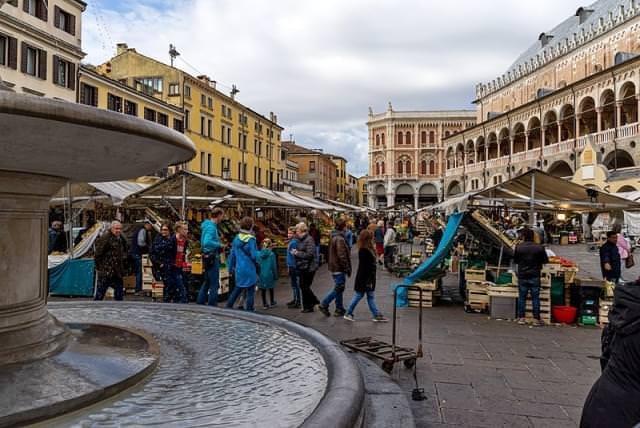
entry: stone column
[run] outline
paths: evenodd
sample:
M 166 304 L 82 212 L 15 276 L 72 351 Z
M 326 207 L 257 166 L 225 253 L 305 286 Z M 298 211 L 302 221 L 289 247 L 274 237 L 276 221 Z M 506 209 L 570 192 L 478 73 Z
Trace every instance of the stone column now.
M 562 124 L 559 119 L 558 122 L 558 137 L 557 141 L 560 142 L 562 141 Z
M 391 191 L 393 192 L 387 192 L 387 207 L 392 207 L 395 203 L 395 192 Z
M 419 194 L 417 193 L 415 194 L 414 195 L 414 209 L 417 210 L 419 209 Z
M 528 151 L 529 149 L 529 131 L 525 131 L 525 151 Z
M 616 121 L 615 126 L 619 128 L 621 125 L 622 127 L 622 110 L 623 102 L 621 101 L 616 101 Z
M 575 128 L 574 133 L 576 141 L 580 136 L 580 122 L 582 114 L 580 113 L 576 113 L 575 115 L 575 119 L 574 124 Z
M 602 113 L 603 109 L 602 107 L 598 107 L 596 108 L 597 120 L 597 131 L 598 133 L 602 131 Z
M 49 200 L 64 184 L 67 180 L 56 177 L 5 171 L 0 171 L 0 365 L 10 363 L 43 358 L 62 349 L 66 343 L 68 335 L 66 328 L 47 312 L 46 303 L 48 292 L 47 277 L 48 221 Z
M 541 129 L 541 148 L 545 147 L 546 143 L 545 144 L 546 138 L 546 130 L 549 128 L 546 126 L 542 126 Z

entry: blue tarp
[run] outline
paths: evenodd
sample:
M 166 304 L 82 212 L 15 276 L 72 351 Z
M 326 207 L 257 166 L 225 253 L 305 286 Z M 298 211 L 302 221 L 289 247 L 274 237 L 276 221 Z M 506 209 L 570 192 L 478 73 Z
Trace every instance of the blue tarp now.
M 94 259 L 69 259 L 48 271 L 49 277 L 49 290 L 51 295 L 72 296 L 93 296 L 94 292 Z
M 464 213 L 454 213 L 449 216 L 447 225 L 443 233 L 443 236 L 437 248 L 431 257 L 428 258 L 409 275 L 405 277 L 402 285 L 412 285 L 416 282 L 426 277 L 441 264 L 444 259 L 449 255 L 458 229 L 462 220 Z M 397 294 L 396 305 L 399 307 L 404 307 L 408 305 L 407 294 L 407 287 L 400 287 Z

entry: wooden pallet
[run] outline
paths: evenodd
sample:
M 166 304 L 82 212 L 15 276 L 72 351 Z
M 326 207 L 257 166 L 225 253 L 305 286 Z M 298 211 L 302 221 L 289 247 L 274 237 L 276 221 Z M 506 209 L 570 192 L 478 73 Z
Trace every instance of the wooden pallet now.
M 441 294 L 440 290 L 433 291 L 422 291 L 422 307 L 430 308 L 434 306 L 437 302 Z M 418 291 L 409 290 L 407 294 L 408 302 L 409 307 L 420 307 L 420 292 Z
M 486 279 L 486 270 L 484 269 L 475 269 L 469 268 L 465 270 L 465 279 L 468 281 L 485 281 Z
M 438 282 L 436 281 L 420 281 L 413 284 L 416 287 L 418 287 L 424 290 L 431 291 L 435 291 L 438 287 Z

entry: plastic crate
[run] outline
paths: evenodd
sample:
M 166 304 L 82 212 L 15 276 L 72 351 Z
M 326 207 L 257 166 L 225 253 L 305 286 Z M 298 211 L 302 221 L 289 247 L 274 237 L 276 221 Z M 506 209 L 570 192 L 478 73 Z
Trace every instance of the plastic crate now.
M 501 296 L 490 296 L 490 308 L 491 318 L 512 319 L 516 318 L 516 310 L 517 298 L 513 297 Z

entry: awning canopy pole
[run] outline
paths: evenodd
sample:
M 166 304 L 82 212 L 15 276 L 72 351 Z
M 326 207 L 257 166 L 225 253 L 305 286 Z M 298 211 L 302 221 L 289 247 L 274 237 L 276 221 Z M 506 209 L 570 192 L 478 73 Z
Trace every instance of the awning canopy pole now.
M 530 224 L 532 228 L 535 226 L 535 212 L 534 208 L 535 204 L 535 174 L 531 174 L 531 188 L 530 209 Z

